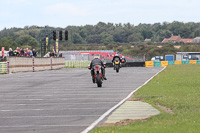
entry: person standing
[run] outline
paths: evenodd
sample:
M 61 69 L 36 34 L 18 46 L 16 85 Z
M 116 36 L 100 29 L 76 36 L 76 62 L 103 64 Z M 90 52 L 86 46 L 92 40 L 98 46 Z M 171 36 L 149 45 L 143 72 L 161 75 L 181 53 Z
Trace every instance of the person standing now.
M 34 48 L 32 52 L 34 57 L 38 56 L 37 55 L 36 51 L 35 50 Z
M 9 56 L 14 56 L 14 52 L 13 52 L 12 48 L 9 48 Z
M 20 56 L 24 56 L 24 49 L 22 47 L 20 50 Z

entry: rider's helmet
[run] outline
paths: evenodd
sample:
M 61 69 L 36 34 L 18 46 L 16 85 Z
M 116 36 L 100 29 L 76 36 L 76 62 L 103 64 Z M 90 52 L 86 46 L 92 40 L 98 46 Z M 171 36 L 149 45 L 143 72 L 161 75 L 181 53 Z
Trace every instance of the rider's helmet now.
M 121 57 L 124 58 L 124 56 Z
M 115 56 L 120 56 L 117 54 L 115 54 Z
M 94 56 L 94 59 L 99 59 L 99 56 Z

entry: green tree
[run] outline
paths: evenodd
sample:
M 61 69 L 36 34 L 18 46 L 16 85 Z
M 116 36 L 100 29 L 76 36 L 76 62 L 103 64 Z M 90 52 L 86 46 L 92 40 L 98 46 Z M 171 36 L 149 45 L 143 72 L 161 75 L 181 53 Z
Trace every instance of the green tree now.
M 13 40 L 11 37 L 5 37 L 1 39 L 0 42 L 0 48 L 3 47 L 5 47 L 5 51 L 6 49 L 8 52 L 9 48 L 10 48 L 14 49 L 12 50 L 16 49 L 17 45 L 18 44 L 14 41 Z
M 144 41 L 144 40 L 143 36 L 139 33 L 134 33 L 128 37 L 128 42 L 139 42 Z
M 108 45 L 109 43 L 113 43 L 114 42 L 113 37 L 113 36 L 104 32 L 100 35 L 102 36 L 102 40 L 101 40 L 103 44 Z
M 85 41 L 83 39 L 79 34 L 75 33 L 74 35 L 73 33 L 73 43 L 76 44 L 81 44 Z
M 17 43 L 21 46 L 28 45 L 32 47 L 32 49 L 35 48 L 35 49 L 40 47 L 40 46 L 37 40 L 29 35 L 23 35 L 19 37 L 18 37 L 16 41 L 17 41 Z

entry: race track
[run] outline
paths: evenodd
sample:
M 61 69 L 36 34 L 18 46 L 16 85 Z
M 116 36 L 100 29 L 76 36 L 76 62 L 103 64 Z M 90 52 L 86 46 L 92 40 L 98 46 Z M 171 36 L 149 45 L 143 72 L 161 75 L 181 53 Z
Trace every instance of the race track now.
M 118 74 L 111 68 L 106 68 L 106 75 L 108 80 L 103 82 L 103 88 L 97 88 L 97 85 L 92 83 L 89 69 L 84 68 L 55 70 L 51 71 L 31 72 L 19 73 L 3 75 L 0 75 L 0 133 L 79 133 L 84 130 L 108 110 L 114 106 L 127 96 L 131 92 L 140 86 L 163 68 L 157 68 L 133 67 L 129 68 L 122 68 Z

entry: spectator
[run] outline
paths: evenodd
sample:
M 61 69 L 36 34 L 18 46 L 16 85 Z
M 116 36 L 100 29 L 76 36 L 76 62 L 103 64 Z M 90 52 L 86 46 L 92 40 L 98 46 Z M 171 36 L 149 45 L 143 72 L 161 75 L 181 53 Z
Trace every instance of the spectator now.
M 35 50 L 34 48 L 32 52 L 34 57 L 38 56 L 37 55 L 36 51 Z
M 50 57 L 50 52 L 49 52 L 43 57 Z
M 17 52 L 16 56 L 20 56 L 20 48 L 18 46 L 16 49 L 16 54 Z
M 56 53 L 54 49 L 52 50 L 53 52 L 53 56 L 56 57 L 55 54 Z
M 55 56 L 54 51 L 54 49 L 51 53 L 50 51 L 50 57 L 54 57 Z
M 20 56 L 24 56 L 24 49 L 22 47 L 20 50 Z
M 19 53 L 18 53 L 16 49 L 13 54 L 14 56 L 18 56 Z
M 14 56 L 14 52 L 13 52 L 12 48 L 9 48 L 9 56 Z
M 28 50 L 26 48 L 25 51 L 24 56 L 27 57 L 28 55 Z
M 32 57 L 33 57 L 33 53 L 32 50 L 29 50 L 29 56 Z
M 60 52 L 59 57 L 62 57 L 62 53 L 61 54 Z
M 55 53 L 55 57 L 59 56 L 58 55 L 56 51 Z

